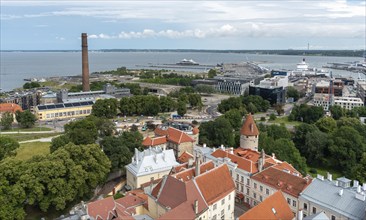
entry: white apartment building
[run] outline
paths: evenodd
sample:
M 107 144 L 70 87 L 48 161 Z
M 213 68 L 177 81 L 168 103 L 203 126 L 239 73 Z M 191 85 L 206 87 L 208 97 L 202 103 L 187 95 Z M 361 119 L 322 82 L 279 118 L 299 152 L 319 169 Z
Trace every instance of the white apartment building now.
M 154 148 L 148 148 L 141 152 L 135 149 L 135 153 L 130 164 L 126 165 L 126 178 L 127 184 L 133 189 L 139 188 L 143 184 L 150 181 L 152 178 L 157 179 L 161 178 L 165 175 L 169 174 L 172 167 L 178 165 L 174 153 L 172 149 L 168 150 L 164 150 L 159 147 Z

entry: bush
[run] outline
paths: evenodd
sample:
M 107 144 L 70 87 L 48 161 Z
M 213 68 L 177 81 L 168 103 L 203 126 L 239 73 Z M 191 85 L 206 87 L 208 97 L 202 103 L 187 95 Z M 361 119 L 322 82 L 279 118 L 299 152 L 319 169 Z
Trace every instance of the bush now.
M 266 121 L 266 118 L 262 116 L 260 119 L 260 121 Z
M 269 118 L 270 121 L 272 121 L 276 120 L 277 117 L 276 116 L 274 113 L 272 113 Z
M 311 168 L 309 171 L 310 173 L 317 174 L 317 170 L 315 168 Z

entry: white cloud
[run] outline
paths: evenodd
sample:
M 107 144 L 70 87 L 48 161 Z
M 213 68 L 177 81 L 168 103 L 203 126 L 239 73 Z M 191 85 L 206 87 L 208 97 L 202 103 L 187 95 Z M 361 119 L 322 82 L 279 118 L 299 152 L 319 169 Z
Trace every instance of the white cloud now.
M 57 40 L 63 41 L 66 40 L 64 37 L 60 37 L 58 36 L 54 38 Z

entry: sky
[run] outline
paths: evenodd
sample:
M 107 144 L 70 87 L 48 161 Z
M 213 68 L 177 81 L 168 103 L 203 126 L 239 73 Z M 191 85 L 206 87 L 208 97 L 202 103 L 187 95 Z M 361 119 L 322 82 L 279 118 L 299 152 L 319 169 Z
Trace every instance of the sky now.
M 27 1 L 1 0 L 1 18 L 0 50 L 80 50 L 80 35 L 84 32 L 88 34 L 89 50 L 106 49 L 224 49 L 241 50 L 268 49 L 307 49 L 308 45 L 310 49 L 365 49 L 366 39 L 366 0 L 304 0 L 282 0 L 272 1 L 268 0 L 206 1 L 151 1 L 92 1 L 88 0 L 76 1 Z

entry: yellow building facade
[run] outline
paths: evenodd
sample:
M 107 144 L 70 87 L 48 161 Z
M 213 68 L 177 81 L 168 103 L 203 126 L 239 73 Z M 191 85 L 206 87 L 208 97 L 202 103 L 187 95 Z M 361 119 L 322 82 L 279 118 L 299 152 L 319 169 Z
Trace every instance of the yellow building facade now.
M 61 119 L 65 119 L 83 117 L 90 115 L 92 111 L 92 107 L 94 103 L 93 101 L 85 101 L 83 102 L 67 103 L 51 104 L 39 105 L 35 107 L 34 112 L 36 116 L 39 121 L 49 121 Z

